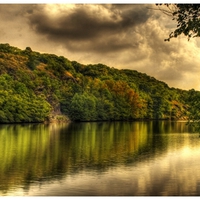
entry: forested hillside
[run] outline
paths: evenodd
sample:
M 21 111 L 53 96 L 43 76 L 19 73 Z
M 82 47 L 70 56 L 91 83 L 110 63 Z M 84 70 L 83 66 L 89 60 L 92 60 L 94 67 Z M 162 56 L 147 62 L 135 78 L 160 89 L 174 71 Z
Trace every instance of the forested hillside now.
M 132 70 L 125 69 L 121 70 L 109 67 L 102 64 L 90 65 L 84 65 L 74 61 L 70 61 L 64 57 L 51 54 L 44 54 L 33 51 L 28 46 L 25 50 L 21 50 L 8 44 L 0 44 L 0 123 L 39 122 L 58 120 L 69 120 L 84 121 L 107 120 L 124 120 L 147 119 L 179 119 L 186 118 L 188 114 L 188 108 L 190 103 L 191 95 L 195 95 L 199 93 L 193 90 L 187 91 L 168 87 L 167 84 L 145 74 Z

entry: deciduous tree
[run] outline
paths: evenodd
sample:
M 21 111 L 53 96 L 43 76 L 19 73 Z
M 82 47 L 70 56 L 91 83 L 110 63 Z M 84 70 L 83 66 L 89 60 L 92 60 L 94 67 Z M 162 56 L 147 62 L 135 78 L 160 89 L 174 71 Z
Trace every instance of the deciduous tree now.
M 164 41 L 170 41 L 171 38 L 175 38 L 182 34 L 183 34 L 188 37 L 189 40 L 192 37 L 199 37 L 200 35 L 200 4 L 156 4 L 161 11 L 166 14 L 172 17 L 172 20 L 176 21 L 177 25 L 176 29 L 169 34 L 169 37 Z

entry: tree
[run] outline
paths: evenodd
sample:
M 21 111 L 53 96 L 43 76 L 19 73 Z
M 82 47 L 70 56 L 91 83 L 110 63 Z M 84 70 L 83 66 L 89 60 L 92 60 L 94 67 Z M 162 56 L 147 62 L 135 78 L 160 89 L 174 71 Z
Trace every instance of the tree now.
M 71 101 L 70 109 L 70 113 L 69 114 L 71 119 L 77 121 L 86 121 L 95 120 L 96 118 L 96 104 L 95 97 L 91 95 L 84 93 L 85 94 L 80 94 L 76 93 L 73 97 Z
M 164 40 L 166 41 L 170 41 L 171 38 L 175 38 L 182 34 L 183 34 L 188 37 L 188 41 L 191 37 L 199 37 L 200 35 L 200 4 L 156 4 L 161 11 L 166 14 L 172 17 L 172 21 L 173 20 L 177 21 L 177 27 L 174 31 L 169 34 L 169 38 L 167 39 Z
M 191 37 L 200 37 L 200 4 L 156 4 L 162 12 L 170 16 L 172 16 L 172 20 L 175 20 L 177 23 L 177 28 L 172 32 L 170 34 L 168 39 L 165 39 L 165 41 L 170 41 L 171 38 L 175 38 L 182 34 L 183 34 L 188 37 L 188 41 Z M 200 103 L 199 99 L 200 97 L 200 93 L 194 90 L 190 90 L 189 92 L 189 96 L 187 100 L 188 102 L 188 116 L 189 114 L 188 124 L 193 126 L 195 130 L 196 131 L 200 133 L 200 111 L 199 113 Z M 163 8 L 164 5 L 164 10 Z
M 194 128 L 194 132 L 195 131 L 200 133 L 200 110 L 199 112 L 200 104 L 200 100 L 199 102 L 200 96 L 200 92 L 196 91 L 193 89 L 188 91 L 189 94 L 187 99 L 189 107 L 188 109 L 189 113 L 188 116 L 189 114 L 188 124 Z

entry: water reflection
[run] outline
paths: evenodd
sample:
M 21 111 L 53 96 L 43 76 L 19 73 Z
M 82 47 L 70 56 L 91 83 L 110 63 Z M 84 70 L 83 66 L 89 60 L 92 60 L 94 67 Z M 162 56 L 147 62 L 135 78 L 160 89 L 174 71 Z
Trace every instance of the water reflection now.
M 197 171 L 200 163 L 198 156 L 200 149 L 198 134 L 194 134 L 183 122 L 152 121 L 150 122 L 121 122 L 87 123 L 55 124 L 0 125 L 0 195 L 98 195 L 195 195 L 199 194 L 200 184 L 200 173 Z

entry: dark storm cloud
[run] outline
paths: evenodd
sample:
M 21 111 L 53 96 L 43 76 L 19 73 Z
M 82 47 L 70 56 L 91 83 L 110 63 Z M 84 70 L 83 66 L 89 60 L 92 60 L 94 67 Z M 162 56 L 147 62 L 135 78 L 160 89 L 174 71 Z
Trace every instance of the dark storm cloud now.
M 58 42 L 69 49 L 74 50 L 80 50 L 80 46 L 84 47 L 85 50 L 92 51 L 101 52 L 118 51 L 124 49 L 128 49 L 137 47 L 138 45 L 137 41 L 127 40 L 127 36 L 123 38 L 123 34 L 127 34 L 130 30 L 130 34 L 134 34 L 134 28 L 139 25 L 145 23 L 148 19 L 149 15 L 149 11 L 143 4 L 142 8 L 140 5 L 113 5 L 109 6 L 103 5 L 98 5 L 98 9 L 92 9 L 90 5 L 76 5 L 74 9 L 68 10 L 63 10 L 56 17 L 52 17 L 52 15 L 44 10 L 40 9 L 40 10 L 29 15 L 28 17 L 30 26 L 36 31 L 34 32 L 44 35 L 54 41 Z

